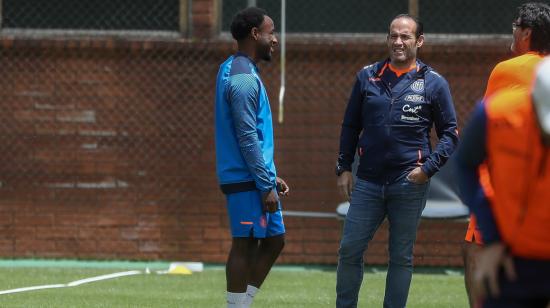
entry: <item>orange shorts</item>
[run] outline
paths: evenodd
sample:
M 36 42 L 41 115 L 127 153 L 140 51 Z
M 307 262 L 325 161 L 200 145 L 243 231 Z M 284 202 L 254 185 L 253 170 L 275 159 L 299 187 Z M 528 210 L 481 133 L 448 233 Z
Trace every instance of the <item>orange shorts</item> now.
M 481 245 L 483 244 L 481 233 L 477 225 L 474 215 L 470 215 L 470 219 L 465 239 L 466 242 L 475 243 Z

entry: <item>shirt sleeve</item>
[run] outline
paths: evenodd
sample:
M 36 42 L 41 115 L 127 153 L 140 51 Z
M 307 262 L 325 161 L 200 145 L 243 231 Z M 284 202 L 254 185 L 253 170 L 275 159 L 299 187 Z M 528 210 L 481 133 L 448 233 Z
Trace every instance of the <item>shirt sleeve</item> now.
M 433 176 L 447 161 L 454 151 L 458 143 L 458 133 L 456 115 L 453 102 L 448 84 L 443 78 L 438 76 L 439 85 L 432 96 L 432 103 L 434 107 L 433 112 L 434 122 L 437 135 L 439 140 L 434 151 L 427 158 L 421 168 L 429 177 Z
M 479 177 L 479 167 L 486 159 L 486 125 L 487 119 L 483 103 L 478 103 L 470 121 L 464 130 L 462 135 L 461 142 L 456 154 L 456 170 L 458 177 L 458 182 L 461 198 L 464 204 L 466 204 L 476 217 L 484 242 L 489 243 L 500 240 L 500 238 L 495 220 L 490 207 L 489 201 L 481 185 Z
M 255 182 L 257 188 L 263 192 L 267 192 L 275 188 L 276 183 L 272 182 L 269 175 L 262 152 L 256 127 L 257 121 L 257 112 L 260 95 L 260 87 L 256 78 L 251 74 L 238 74 L 230 77 L 228 94 L 230 104 L 231 114 L 235 128 L 235 132 L 241 153 Z
M 344 170 L 351 171 L 359 136 L 362 130 L 361 115 L 362 111 L 362 101 L 363 99 L 361 91 L 361 82 L 360 75 L 358 74 L 349 99 L 347 105 L 341 130 L 338 163 Z

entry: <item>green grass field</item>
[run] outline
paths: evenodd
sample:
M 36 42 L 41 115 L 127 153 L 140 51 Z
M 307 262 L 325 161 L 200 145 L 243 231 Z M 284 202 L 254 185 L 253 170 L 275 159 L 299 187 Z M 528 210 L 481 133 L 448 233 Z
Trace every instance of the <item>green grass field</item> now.
M 204 272 L 188 275 L 171 275 L 143 274 L 94 282 L 74 287 L 33 291 L 0 295 L 0 307 L 172 307 L 225 307 L 225 276 L 222 266 L 208 266 Z M 275 267 L 255 300 L 253 307 L 334 307 L 335 297 L 335 272 L 332 268 Z M 419 269 L 414 275 L 407 307 L 467 307 L 467 300 L 463 285 L 463 277 L 460 272 L 445 274 L 443 270 Z M 0 267 L 0 291 L 10 289 L 50 284 L 65 284 L 75 280 L 127 270 L 128 268 L 117 269 L 111 268 L 31 267 Z M 365 276 L 360 296 L 360 307 L 382 307 L 385 272 L 369 269 Z

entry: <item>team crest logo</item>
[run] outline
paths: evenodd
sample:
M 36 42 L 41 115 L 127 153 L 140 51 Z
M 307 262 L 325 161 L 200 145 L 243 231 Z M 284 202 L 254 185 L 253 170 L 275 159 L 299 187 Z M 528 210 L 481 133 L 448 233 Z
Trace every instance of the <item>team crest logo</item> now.
M 411 89 L 415 92 L 420 93 L 424 91 L 424 80 L 422 79 L 418 80 L 417 80 L 411 85 Z

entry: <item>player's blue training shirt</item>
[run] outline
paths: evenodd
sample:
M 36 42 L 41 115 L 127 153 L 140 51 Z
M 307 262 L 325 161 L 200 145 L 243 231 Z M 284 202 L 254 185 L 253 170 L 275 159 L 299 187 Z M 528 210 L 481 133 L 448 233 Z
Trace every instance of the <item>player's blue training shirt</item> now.
M 400 77 L 392 77 L 388 72 L 389 59 L 363 68 L 357 75 L 355 84 L 349 99 L 342 126 L 338 164 L 346 170 L 350 170 L 357 149 L 360 159 L 357 175 L 361 179 L 381 184 L 388 184 L 396 182 L 403 178 L 414 168 L 420 166 L 423 172 L 430 176 L 434 175 L 452 154 L 458 142 L 457 122 L 453 103 L 448 84 L 444 78 L 422 62 L 417 61 L 416 68 Z M 430 130 L 434 124 L 439 141 L 433 151 L 430 141 Z
M 274 153 L 273 128 L 271 112 L 267 93 L 258 73 L 259 71 L 252 59 L 242 53 L 237 53 L 226 60 L 220 67 L 217 77 L 216 86 L 215 119 L 216 163 L 218 179 L 223 192 L 228 193 L 247 191 L 257 189 L 264 193 L 276 188 L 276 170 L 273 157 Z

